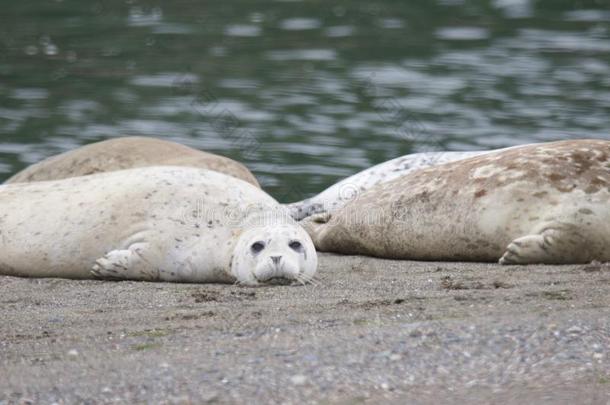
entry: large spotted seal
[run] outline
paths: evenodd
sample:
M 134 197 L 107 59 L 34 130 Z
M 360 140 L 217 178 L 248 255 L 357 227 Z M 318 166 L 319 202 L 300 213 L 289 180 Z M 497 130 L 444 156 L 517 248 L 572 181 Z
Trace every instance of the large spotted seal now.
M 417 171 L 390 182 L 374 187 L 332 214 L 319 214 L 306 219 L 303 223 L 319 250 L 400 259 L 439 260 L 496 261 L 505 264 L 551 263 L 582 263 L 594 260 L 610 261 L 610 140 L 574 140 L 517 147 Z
M 487 151 L 468 151 L 466 152 L 426 152 L 410 154 L 381 163 L 342 180 L 313 197 L 287 205 L 292 217 L 299 221 L 312 215 L 326 212 L 331 213 L 340 208 L 363 192 L 379 184 L 390 181 L 417 170 L 453 161 L 467 158 L 487 153 Z
M 178 167 L 150 167 L 104 173 L 61 180 L 0 186 L 0 273 L 6 275 L 37 277 L 100 278 L 187 282 L 237 282 L 248 286 L 279 280 L 305 283 L 316 273 L 317 259 L 315 249 L 308 235 L 273 198 L 251 184 L 217 172 L 202 169 Z
M 87 175 L 104 172 L 141 167 L 168 165 L 195 167 L 217 171 L 246 181 L 258 187 L 258 182 L 251 172 L 242 164 L 225 157 L 197 150 L 178 143 L 147 137 L 121 137 L 91 144 L 48 158 L 25 169 L 7 180 L 4 184 L 39 181 L 54 180 Z

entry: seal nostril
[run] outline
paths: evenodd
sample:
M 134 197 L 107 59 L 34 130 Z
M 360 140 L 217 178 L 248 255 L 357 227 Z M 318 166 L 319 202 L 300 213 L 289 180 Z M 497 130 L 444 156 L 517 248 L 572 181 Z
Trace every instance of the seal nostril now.
M 282 256 L 272 256 L 270 257 L 273 263 L 275 264 L 279 264 L 280 260 L 281 260 Z

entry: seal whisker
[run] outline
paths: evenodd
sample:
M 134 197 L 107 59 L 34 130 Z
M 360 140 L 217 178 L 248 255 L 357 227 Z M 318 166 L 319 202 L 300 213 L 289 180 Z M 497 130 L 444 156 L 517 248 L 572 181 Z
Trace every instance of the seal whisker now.
M 297 277 L 297 281 L 298 281 L 303 285 L 311 284 L 315 287 L 321 286 L 320 285 L 320 280 L 318 279 L 314 276 L 307 276 L 300 274 Z
M 324 284 L 323 280 L 317 277 L 313 276 L 314 277 L 311 277 L 310 281 L 313 285 L 317 287 L 324 286 Z

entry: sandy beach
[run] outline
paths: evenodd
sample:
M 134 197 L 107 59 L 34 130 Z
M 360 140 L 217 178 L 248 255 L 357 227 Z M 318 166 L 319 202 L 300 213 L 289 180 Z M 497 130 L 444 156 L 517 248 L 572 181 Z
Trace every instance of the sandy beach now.
M 503 267 L 495 264 L 412 262 L 321 254 L 318 285 L 247 288 L 229 285 L 198 285 L 159 283 L 84 281 L 0 277 L 0 404 L 137 403 L 195 404 L 210 403 L 328 403 L 337 404 L 393 402 L 426 403 L 566 403 L 609 404 L 610 396 L 610 265 L 595 265 Z

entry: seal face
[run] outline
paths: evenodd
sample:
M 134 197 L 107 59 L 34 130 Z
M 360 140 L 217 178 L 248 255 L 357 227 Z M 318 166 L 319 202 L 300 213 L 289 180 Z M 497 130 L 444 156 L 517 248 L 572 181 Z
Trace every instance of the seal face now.
M 259 187 L 259 184 L 253 174 L 242 164 L 225 157 L 201 151 L 173 142 L 147 137 L 122 137 L 87 145 L 65 153 L 48 158 L 25 169 L 7 180 L 4 184 L 54 180 L 133 168 L 153 166 L 176 166 L 195 167 L 217 171 L 240 179 Z
M 305 283 L 311 280 L 315 273 L 316 253 L 314 245 L 307 233 L 299 226 L 288 226 L 278 225 L 251 228 L 241 236 L 236 246 L 232 264 L 233 273 L 240 283 L 250 285 L 278 282 L 294 281 Z
M 319 250 L 351 254 L 362 254 L 395 259 L 479 261 L 499 261 L 504 264 L 555 263 L 585 263 L 593 260 L 610 261 L 610 140 L 574 140 L 521 146 L 424 169 L 374 187 L 332 214 L 315 215 L 302 222 Z
M 6 275 L 38 277 L 90 278 L 188 282 L 235 282 L 245 285 L 258 285 L 281 281 L 300 283 L 311 281 L 317 269 L 317 256 L 310 237 L 275 200 L 253 185 L 214 171 L 193 168 L 160 166 L 125 170 L 53 181 L 6 185 L 0 186 L 0 273 Z
M 385 183 L 417 170 L 483 154 L 489 151 L 471 151 L 467 152 L 425 152 L 406 155 L 377 165 L 349 177 L 337 183 L 315 196 L 302 201 L 287 205 L 291 216 L 296 220 L 300 221 L 312 215 L 327 212 L 331 213 L 339 209 L 362 193 L 378 184 Z

